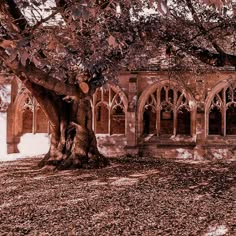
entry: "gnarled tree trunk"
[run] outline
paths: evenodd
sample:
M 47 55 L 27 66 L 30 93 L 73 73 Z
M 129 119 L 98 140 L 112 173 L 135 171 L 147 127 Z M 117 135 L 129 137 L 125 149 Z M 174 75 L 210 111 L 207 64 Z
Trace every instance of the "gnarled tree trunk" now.
M 21 65 L 16 59 L 12 61 L 8 61 L 6 52 L 0 46 L 0 57 L 4 59 L 7 66 L 12 69 L 36 99 L 46 114 L 51 124 L 51 141 L 49 151 L 44 158 L 39 164 L 40 167 L 50 165 L 54 166 L 58 169 L 81 168 L 95 168 L 102 167 L 108 164 L 107 158 L 100 154 L 97 147 L 96 138 L 92 129 L 92 116 L 90 99 L 86 92 L 87 87 L 83 87 L 84 93 L 78 85 L 72 84 L 67 84 L 56 79 L 50 77 L 44 72 L 35 67 L 33 63 L 28 62 L 25 66 Z
M 90 168 L 97 168 L 106 166 L 108 163 L 107 159 L 98 151 L 96 139 L 95 135 L 92 129 L 92 118 L 91 103 L 89 98 L 72 99 L 65 96 L 61 96 L 38 85 L 30 83 L 29 84 L 25 83 L 26 87 L 31 91 L 47 115 L 51 125 L 51 136 L 50 149 L 43 159 L 39 162 L 39 167 L 50 166 L 55 166 L 56 169 Z
M 69 103 L 63 102 L 63 108 L 57 111 L 59 116 L 59 124 L 52 124 L 51 139 L 50 147 L 49 151 L 44 158 L 39 164 L 40 168 L 46 165 L 51 165 L 56 166 L 57 169 L 80 168 L 96 168 L 105 166 L 107 164 L 107 160 L 99 152 L 97 146 L 96 138 L 92 129 L 91 128 L 91 105 L 89 100 L 84 99 L 76 101 Z M 50 116 L 50 110 L 49 113 Z

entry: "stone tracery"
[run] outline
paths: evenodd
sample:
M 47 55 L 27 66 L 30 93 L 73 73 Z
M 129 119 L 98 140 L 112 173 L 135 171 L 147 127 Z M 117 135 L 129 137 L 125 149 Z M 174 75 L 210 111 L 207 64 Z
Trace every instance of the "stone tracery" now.
M 126 108 L 122 99 L 118 91 L 116 91 L 111 87 L 107 88 L 103 88 L 103 87 L 98 89 L 93 97 L 93 103 L 94 123 L 93 121 L 94 129 L 96 134 L 125 134 L 125 116 Z
M 169 135 L 175 135 L 179 134 L 186 135 L 191 135 L 191 129 L 190 131 L 191 123 L 191 110 L 189 105 L 189 101 L 186 97 L 185 92 L 176 86 L 170 85 L 158 86 L 157 84 L 157 88 L 150 94 L 146 100 L 143 110 L 143 133 L 146 134 Z
M 217 92 L 215 93 L 210 105 L 208 115 L 208 134 L 211 135 L 224 135 L 222 136 L 231 135 L 236 135 L 236 86 L 235 81 L 227 84 Z

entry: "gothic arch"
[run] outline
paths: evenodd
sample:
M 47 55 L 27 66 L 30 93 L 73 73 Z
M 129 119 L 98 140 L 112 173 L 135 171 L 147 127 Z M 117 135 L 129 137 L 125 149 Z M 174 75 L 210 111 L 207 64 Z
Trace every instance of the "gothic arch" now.
M 16 93 L 12 94 L 12 101 L 9 106 L 7 112 L 7 145 L 8 153 L 12 153 L 19 152 L 17 146 L 20 142 L 20 138 L 22 135 L 23 121 L 23 117 L 22 108 L 26 99 L 28 95 L 29 94 L 25 91 L 27 90 L 21 90 L 19 93 L 18 85 L 15 83 L 12 90 Z
M 128 100 L 126 94 L 122 91 L 120 87 L 109 83 L 108 85 L 97 89 L 97 90 L 93 96 L 92 106 L 93 114 L 93 128 L 96 134 L 102 133 L 107 134 L 116 134 L 120 133 L 125 134 L 126 132 L 127 120 L 126 112 L 127 114 Z M 101 126 L 103 122 L 104 127 L 106 125 L 108 126 L 103 129 Z M 115 128 L 115 127 L 120 124 L 120 128 Z
M 205 124 L 206 122 L 205 136 L 212 135 L 220 135 L 224 136 L 229 135 L 236 135 L 236 122 L 235 124 L 236 116 L 236 79 L 229 78 L 229 79 L 220 82 L 216 84 L 208 95 L 206 99 L 205 108 L 206 112 L 205 113 Z M 229 115 L 234 116 L 229 119 L 228 118 Z M 213 114 L 215 119 L 213 122 Z
M 16 124 L 15 130 L 17 134 L 17 135 L 21 135 L 24 133 L 48 133 L 49 131 L 49 126 L 48 119 L 46 115 L 39 105 L 36 99 L 26 90 L 23 91 L 23 92 L 18 95 L 15 101 L 14 113 L 15 115 L 15 126 Z M 26 125 L 27 129 L 24 129 Z
M 20 136 L 22 132 L 23 126 L 23 111 L 22 109 L 27 98 L 27 97 L 31 95 L 27 92 L 25 91 L 17 95 L 15 102 L 14 103 L 13 115 L 14 113 L 14 125 L 15 135 Z
M 173 135 L 177 135 L 176 125 L 178 112 L 183 108 L 187 108 L 190 114 L 190 131 L 189 135 L 193 136 L 196 132 L 195 122 L 196 112 L 196 103 L 194 98 L 190 91 L 185 88 L 182 84 L 175 80 L 170 80 L 165 79 L 158 81 L 150 86 L 144 90 L 139 98 L 138 103 L 137 109 L 138 127 L 138 136 L 142 135 L 144 131 L 143 116 L 145 108 L 147 101 L 150 97 L 156 96 L 156 100 L 152 102 L 155 108 L 155 112 L 157 112 L 156 123 L 156 130 L 159 135 L 161 126 L 160 123 L 161 116 L 160 111 L 161 110 L 160 106 L 163 106 L 166 102 L 165 107 L 169 107 L 169 111 L 172 111 L 173 114 L 166 114 L 166 120 L 171 119 L 173 120 Z M 167 101 L 167 99 L 164 99 L 161 105 L 161 91 L 164 87 L 165 92 L 165 96 L 169 98 L 169 93 L 173 101 Z

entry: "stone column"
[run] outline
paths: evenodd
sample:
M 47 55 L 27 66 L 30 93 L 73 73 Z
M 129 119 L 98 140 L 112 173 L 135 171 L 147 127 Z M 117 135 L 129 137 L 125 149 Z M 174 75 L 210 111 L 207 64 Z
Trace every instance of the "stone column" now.
M 15 128 L 17 124 L 15 123 L 17 122 L 15 118 L 15 101 L 19 91 L 17 80 L 18 79 L 14 78 L 11 83 L 11 102 L 8 107 L 7 112 L 7 130 L 6 135 L 7 135 L 6 139 L 7 143 L 7 153 L 9 154 L 14 153 L 18 153 L 19 151 L 17 147 L 20 141 L 20 137 L 16 136 Z
M 128 94 L 128 107 L 126 117 L 126 125 L 127 123 L 126 130 L 127 143 L 126 150 L 127 154 L 132 155 L 137 155 L 138 151 L 137 142 L 137 120 L 136 116 L 137 104 L 137 81 L 136 77 L 132 77 L 129 79 Z
M 19 143 L 20 142 L 20 138 L 15 135 L 15 123 L 14 114 L 15 116 L 14 109 L 14 104 L 10 104 L 7 111 L 7 152 L 8 154 L 15 153 L 19 153 L 17 146 Z
M 205 155 L 205 151 L 204 147 L 205 141 L 205 127 L 206 129 L 205 120 L 205 85 L 204 78 L 198 78 L 196 81 L 196 89 L 197 93 L 196 97 L 197 101 L 196 122 L 196 145 L 193 151 L 194 151 L 194 159 L 196 160 L 200 160 L 204 159 Z
M 196 160 L 200 160 L 204 159 L 205 154 L 205 150 L 203 144 L 204 146 L 205 140 L 205 112 L 198 112 L 197 110 L 196 119 L 196 145 L 194 149 L 194 159 Z

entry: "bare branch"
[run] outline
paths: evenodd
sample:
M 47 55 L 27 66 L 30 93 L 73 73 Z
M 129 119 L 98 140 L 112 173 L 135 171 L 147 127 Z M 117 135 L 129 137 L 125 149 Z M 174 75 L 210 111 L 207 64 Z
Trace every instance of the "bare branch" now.
M 224 54 L 224 52 L 221 48 L 217 43 L 214 37 L 210 32 L 211 31 L 206 30 L 198 16 L 196 11 L 195 10 L 191 0 L 186 0 L 187 5 L 190 10 L 192 14 L 193 18 L 195 21 L 198 27 L 202 32 L 203 34 L 207 36 L 209 40 L 212 44 L 218 53 L 219 52 L 220 54 Z

